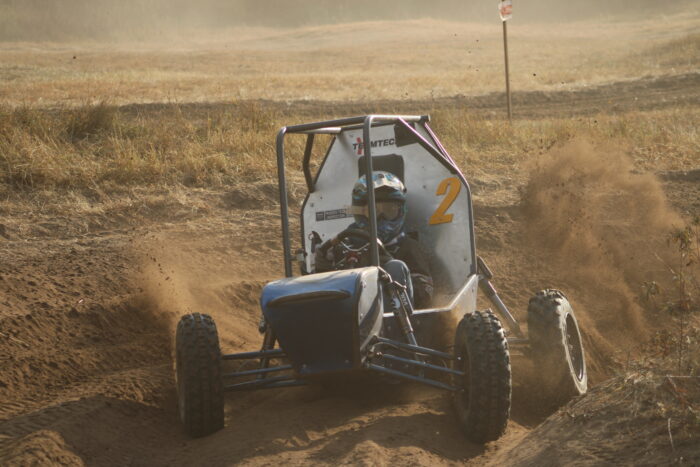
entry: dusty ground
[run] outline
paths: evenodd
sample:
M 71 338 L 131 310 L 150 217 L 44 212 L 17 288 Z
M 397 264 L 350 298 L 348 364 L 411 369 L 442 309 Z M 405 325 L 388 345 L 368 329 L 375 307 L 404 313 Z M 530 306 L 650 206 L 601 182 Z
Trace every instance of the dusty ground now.
M 179 35 L 163 43 L 121 42 L 117 43 L 81 42 L 51 43 L 9 42 L 0 44 L 0 99 L 15 105 L 39 106 L 82 103 L 90 99 L 108 99 L 114 103 L 153 102 L 184 103 L 233 102 L 249 99 L 268 99 L 276 101 L 409 101 L 502 92 L 504 86 L 502 33 L 500 23 L 469 23 L 427 19 L 398 21 L 377 21 L 292 29 L 240 28 L 216 33 Z M 550 91 L 573 90 L 612 82 L 698 71 L 698 25 L 700 10 L 696 5 L 646 20 L 618 18 L 572 23 L 510 24 L 509 45 L 513 89 L 517 91 Z
M 505 437 L 484 447 L 465 442 L 453 418 L 447 396 L 423 387 L 352 387 L 342 390 L 311 388 L 228 396 L 225 430 L 195 441 L 184 436 L 177 422 L 171 352 L 174 325 L 180 314 L 193 311 L 210 313 L 216 319 L 225 352 L 258 348 L 258 293 L 265 282 L 282 275 L 278 214 L 273 185 L 264 182 L 215 188 L 177 186 L 138 188 L 109 193 L 96 188 L 80 198 L 81 208 L 66 192 L 32 189 L 6 195 L 0 217 L 0 464 L 176 465 L 281 464 L 439 465 L 700 464 L 700 394 L 698 378 L 666 379 L 673 370 L 651 365 L 643 348 L 656 330 L 669 328 L 666 317 L 640 300 L 639 285 L 651 278 L 670 279 L 664 270 L 669 251 L 665 243 L 667 227 L 700 211 L 700 150 L 689 151 L 682 170 L 669 166 L 640 170 L 620 147 L 600 147 L 583 140 L 542 149 L 542 157 L 515 170 L 494 170 L 487 159 L 464 168 L 474 193 L 478 248 L 497 274 L 496 284 L 504 300 L 521 319 L 532 292 L 551 285 L 567 290 L 581 321 L 590 364 L 592 392 L 552 415 L 536 399 L 529 362 L 516 360 L 513 416 Z M 700 95 L 697 67 L 673 73 L 625 79 L 560 89 L 537 86 L 515 95 L 519 118 L 538 118 L 697 108 Z M 320 114 L 344 115 L 368 111 L 416 111 L 466 106 L 490 118 L 502 112 L 502 95 L 430 98 L 425 88 L 420 100 L 346 101 L 347 95 L 322 93 L 307 102 L 281 103 L 277 95 L 260 105 L 294 110 L 295 119 Z M 126 114 L 158 116 L 168 103 L 141 104 L 159 97 L 147 90 L 120 110 Z M 40 95 L 47 80 L 24 79 L 21 90 L 3 81 L 6 102 L 17 102 L 20 95 Z M 72 81 L 61 91 L 60 80 L 50 83 L 49 103 L 75 100 L 82 81 Z M 29 68 L 55 55 L 51 50 L 20 58 L 4 45 L 3 58 Z M 205 115 L 210 104 L 182 105 L 185 112 Z M 313 29 L 295 34 L 316 36 Z
M 278 216 L 273 191 L 265 184 L 246 188 L 259 208 L 254 210 L 238 189 L 187 189 L 154 197 L 153 192 L 132 194 L 136 208 L 72 219 L 69 213 L 20 211 L 4 220 L 0 269 L 2 337 L 2 456 L 6 463 L 30 461 L 78 463 L 97 465 L 148 465 L 320 463 L 380 464 L 535 463 L 600 463 L 638 460 L 636 425 L 642 420 L 647 442 L 655 440 L 654 458 L 663 464 L 684 455 L 690 463 L 698 462 L 697 429 L 685 435 L 677 429 L 676 453 L 666 441 L 666 418 L 653 412 L 642 418 L 629 413 L 601 387 L 568 410 L 583 413 L 574 424 L 590 441 L 569 442 L 571 418 L 560 414 L 539 426 L 549 413 L 538 408 L 525 377 L 527 362 L 515 361 L 516 383 L 512 421 L 504 438 L 483 448 L 465 441 L 453 419 L 448 398 L 440 392 L 414 387 L 398 390 L 394 387 L 333 393 L 314 388 L 228 397 L 225 430 L 204 439 L 190 440 L 183 435 L 176 420 L 171 354 L 172 329 L 179 314 L 191 311 L 208 312 L 217 319 L 225 351 L 253 349 L 260 345 L 256 329 L 259 291 L 264 282 L 281 275 Z M 584 324 L 594 386 L 617 372 L 626 347 L 636 352 L 636 333 L 623 338 L 621 331 L 636 320 L 647 320 L 640 310 L 619 314 L 625 305 L 631 262 L 616 269 L 604 258 L 601 266 L 620 281 L 604 290 L 584 268 L 562 273 L 567 266 L 552 251 L 571 259 L 569 247 L 530 250 L 523 236 L 533 232 L 533 211 L 518 192 L 529 180 L 490 176 L 472 178 L 476 201 L 478 248 L 496 271 L 502 296 L 522 319 L 528 296 L 540 287 L 554 285 L 568 290 Z M 614 199 L 638 196 L 637 190 L 651 191 L 653 197 L 668 195 L 677 210 L 698 210 L 698 171 L 662 173 L 662 182 L 644 174 L 630 186 L 604 173 Z M 574 145 L 561 149 L 571 164 L 594 164 L 601 158 L 588 148 Z M 620 422 L 629 430 L 592 451 L 588 448 Z M 620 242 L 633 246 L 640 237 L 627 231 Z M 636 213 L 628 218 L 632 229 L 640 228 Z M 652 209 L 656 198 L 641 201 L 643 209 Z M 688 396 L 697 408 L 696 390 Z M 615 248 L 615 240 L 607 239 L 606 247 Z M 606 215 L 594 208 L 592 216 Z

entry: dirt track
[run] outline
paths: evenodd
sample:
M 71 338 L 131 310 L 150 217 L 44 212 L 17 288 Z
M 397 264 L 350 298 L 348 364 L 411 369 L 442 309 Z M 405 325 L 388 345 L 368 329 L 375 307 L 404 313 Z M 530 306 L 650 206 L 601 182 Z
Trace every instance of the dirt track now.
M 700 72 L 687 74 L 645 78 L 585 87 L 577 90 L 548 92 L 542 91 L 513 91 L 512 101 L 515 118 L 548 118 L 566 116 L 587 116 L 602 113 L 615 113 L 636 110 L 640 111 L 700 105 Z M 505 93 L 492 93 L 481 96 L 460 96 L 422 101 L 399 102 L 393 101 L 378 102 L 371 105 L 361 104 L 325 103 L 317 102 L 301 103 L 301 109 L 308 105 L 310 109 L 327 108 L 329 112 L 337 112 L 341 109 L 350 114 L 360 114 L 378 112 L 382 109 L 389 108 L 396 112 L 410 113 L 426 109 L 466 108 L 476 115 L 496 115 L 501 118 L 505 110 Z M 295 108 L 300 108 L 296 102 Z
M 559 91 L 513 91 L 514 119 L 530 119 L 581 116 L 674 108 L 697 107 L 700 103 L 700 72 L 642 78 L 588 86 L 573 90 Z M 284 103 L 277 101 L 258 101 L 268 108 L 294 111 L 297 116 L 324 114 L 332 116 L 362 115 L 372 113 L 421 114 L 433 109 L 440 110 L 456 108 L 466 108 L 476 116 L 496 116 L 501 119 L 505 111 L 505 93 L 491 93 L 480 96 L 459 96 L 421 100 L 360 102 L 294 101 Z M 135 112 L 166 110 L 170 104 L 131 104 L 123 107 L 124 111 Z M 180 105 L 183 111 L 205 113 L 216 107 L 226 106 L 231 104 L 209 103 L 185 104 Z
M 443 393 L 416 387 L 350 388 L 340 393 L 311 388 L 227 397 L 226 429 L 201 440 L 188 440 L 181 432 L 176 419 L 171 354 L 172 327 L 180 314 L 190 311 L 208 312 L 216 318 L 225 351 L 257 348 L 258 294 L 263 283 L 281 275 L 278 221 L 274 198 L 264 190 L 248 188 L 262 199 L 262 209 L 252 210 L 229 192 L 193 190 L 178 194 L 178 202 L 165 207 L 143 203 L 125 214 L 74 219 L 70 215 L 42 212 L 5 217 L 0 234 L 0 420 L 0 463 L 55 462 L 101 465 L 193 465 L 309 463 L 383 465 L 448 465 L 470 461 L 476 464 L 529 462 L 558 464 L 574 460 L 591 464 L 639 461 L 639 444 L 629 432 L 594 450 L 579 442 L 560 447 L 568 418 L 560 413 L 536 429 L 549 414 L 531 402 L 518 361 L 512 421 L 504 438 L 483 448 L 465 441 L 452 418 L 448 399 Z M 505 301 L 521 318 L 530 293 L 549 284 L 564 287 L 590 326 L 585 340 L 591 358 L 593 385 L 612 375 L 616 364 L 610 343 L 621 325 L 614 319 L 595 322 L 608 309 L 610 296 L 576 282 L 579 276 L 561 275 L 561 260 L 525 248 L 523 232 L 529 231 L 531 218 L 517 191 L 527 180 L 494 177 L 472 180 L 476 203 L 478 249 L 497 273 L 497 283 Z M 686 102 L 697 106 L 700 90 L 697 73 L 650 82 L 623 83 L 576 93 L 530 94 L 519 112 L 531 117 L 554 113 L 594 113 L 602 108 L 654 108 Z M 692 173 L 665 173 L 662 188 L 677 210 L 698 209 L 698 182 Z M 576 406 L 598 400 L 609 414 L 584 427 L 606 437 L 619 423 L 632 426 L 624 411 L 605 401 L 606 391 L 595 392 Z M 642 460 L 653 464 L 673 459 L 669 444 L 653 441 L 665 436 L 665 420 L 647 420 L 654 452 Z M 498 111 L 501 99 L 495 96 L 466 101 L 485 112 Z M 687 445 L 677 442 L 691 463 L 700 461 L 700 453 L 691 438 Z M 390 110 L 413 109 L 421 105 L 386 102 Z M 460 99 L 433 102 L 431 106 L 461 105 Z M 361 104 L 341 107 L 351 113 L 368 108 Z

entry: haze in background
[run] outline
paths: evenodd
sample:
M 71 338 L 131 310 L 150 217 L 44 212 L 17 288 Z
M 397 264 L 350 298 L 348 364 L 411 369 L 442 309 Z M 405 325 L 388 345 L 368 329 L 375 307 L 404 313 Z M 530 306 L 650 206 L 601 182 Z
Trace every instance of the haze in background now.
M 167 39 L 185 31 L 198 30 L 212 32 L 229 27 L 252 26 L 291 27 L 359 21 L 411 19 L 428 17 L 464 21 L 493 21 L 496 17 L 497 0 L 381 0 L 289 0 L 285 1 L 257 0 L 0 0 L 0 41 L 64 41 L 88 39 L 101 40 L 124 40 Z M 515 0 L 514 10 L 518 21 L 561 21 L 613 17 L 648 17 L 676 13 L 686 5 L 697 3 L 690 0 L 532 0 Z

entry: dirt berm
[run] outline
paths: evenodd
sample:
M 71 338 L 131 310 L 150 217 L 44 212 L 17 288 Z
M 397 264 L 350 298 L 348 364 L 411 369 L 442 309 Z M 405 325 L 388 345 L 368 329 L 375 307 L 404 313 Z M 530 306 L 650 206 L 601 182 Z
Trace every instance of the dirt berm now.
M 566 290 L 580 319 L 591 370 L 592 392 L 553 414 L 543 410 L 529 384 L 536 373 L 525 361 L 515 360 L 516 381 L 512 418 L 505 437 L 484 447 L 468 443 L 459 431 L 446 394 L 416 386 L 381 385 L 330 390 L 315 387 L 228 396 L 225 430 L 195 441 L 184 436 L 177 420 L 171 352 L 174 323 L 183 312 L 206 312 L 216 318 L 225 352 L 257 348 L 258 297 L 264 282 L 281 276 L 278 213 L 270 187 L 246 186 L 244 192 L 256 198 L 255 209 L 240 200 L 240 186 L 217 191 L 188 189 L 168 194 L 136 191 L 111 203 L 124 209 L 105 213 L 97 209 L 81 219 L 53 210 L 29 212 L 21 206 L 4 216 L 0 247 L 0 465 L 62 464 L 71 465 L 265 465 L 272 464 L 449 465 L 465 463 L 503 465 L 700 464 L 700 393 L 697 380 L 665 378 L 629 364 L 641 355 L 640 346 L 665 324 L 639 300 L 639 285 L 664 269 L 666 228 L 680 218 L 675 212 L 697 202 L 697 181 L 666 173 L 662 182 L 653 174 L 639 173 L 618 149 L 596 147 L 582 141 L 555 148 L 531 166 L 525 182 L 472 178 L 476 201 L 478 248 L 497 274 L 496 283 L 505 301 L 521 320 L 531 293 L 548 285 Z

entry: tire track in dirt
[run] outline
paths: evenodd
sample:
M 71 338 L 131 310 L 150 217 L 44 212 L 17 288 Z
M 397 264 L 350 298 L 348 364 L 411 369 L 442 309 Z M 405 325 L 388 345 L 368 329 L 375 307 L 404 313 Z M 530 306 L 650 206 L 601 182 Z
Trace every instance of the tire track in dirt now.
M 35 442 L 43 440 L 45 458 L 76 458 L 95 465 L 154 465 L 303 463 L 338 464 L 412 464 L 451 465 L 470 461 L 483 464 L 519 445 L 530 430 L 549 415 L 529 392 L 528 377 L 536 373 L 522 360 L 514 360 L 515 382 L 513 411 L 506 437 L 485 447 L 466 442 L 454 421 L 448 397 L 440 392 L 413 386 L 349 384 L 343 391 L 309 388 L 228 396 L 225 429 L 207 438 L 192 441 L 184 437 L 176 420 L 170 349 L 173 325 L 180 313 L 195 311 L 210 313 L 216 318 L 225 351 L 250 350 L 259 346 L 257 299 L 263 282 L 281 276 L 280 254 L 277 239 L 278 221 L 273 211 L 242 216 L 212 209 L 207 219 L 187 219 L 171 225 L 156 224 L 126 233 L 70 241 L 48 238 L 3 243 L 0 280 L 5 295 L 0 300 L 1 352 L 13 358 L 2 360 L 0 396 L 5 403 L 0 409 L 0 461 L 36 458 Z M 522 206 L 506 200 L 497 205 L 475 205 L 479 250 L 497 273 L 496 283 L 507 303 L 522 320 L 530 293 L 561 280 L 560 265 L 526 246 L 519 238 L 528 220 Z M 574 308 L 585 315 L 590 307 L 604 308 L 597 296 L 580 283 L 574 289 Z M 601 350 L 595 375 L 600 382 L 610 370 Z M 562 288 L 577 284 L 569 277 Z
M 14 447 L 27 443 L 46 459 L 72 458 L 72 446 L 84 446 L 83 438 L 91 439 L 108 431 L 104 426 L 116 426 L 113 412 L 120 407 L 134 407 L 133 413 L 159 412 L 173 394 L 162 389 L 172 385 L 168 330 L 142 308 L 143 297 L 128 279 L 134 264 L 125 247 L 130 239 L 122 235 L 104 235 L 99 237 L 84 237 L 70 241 L 48 238 L 35 238 L 28 241 L 7 242 L 0 263 L 0 283 L 3 287 L 3 297 L 0 301 L 0 328 L 4 338 L 0 343 L 4 357 L 0 377 L 0 452 L 17 463 L 29 462 L 33 455 L 25 456 Z
M 700 72 L 653 76 L 563 90 L 539 91 L 514 91 L 512 95 L 514 119 L 532 119 L 597 115 L 601 113 L 612 114 L 634 111 L 645 111 L 684 107 L 700 106 Z M 285 113 L 293 110 L 295 117 L 310 117 L 315 118 L 319 115 L 336 116 L 345 115 L 363 115 L 372 113 L 423 114 L 429 109 L 447 110 L 452 109 L 467 109 L 475 115 L 503 118 L 505 109 L 505 93 L 491 93 L 485 95 L 444 97 L 427 100 L 377 100 L 372 102 L 324 101 L 306 100 L 281 103 L 277 101 L 254 100 L 265 108 Z M 231 104 L 213 103 L 185 103 L 176 105 L 183 111 L 205 118 L 212 110 L 237 106 L 244 103 Z M 155 113 L 172 108 L 172 104 L 149 103 L 145 104 L 130 104 L 119 107 L 122 111 L 132 114 L 141 114 L 146 111 Z

